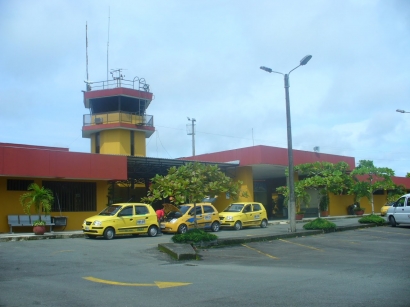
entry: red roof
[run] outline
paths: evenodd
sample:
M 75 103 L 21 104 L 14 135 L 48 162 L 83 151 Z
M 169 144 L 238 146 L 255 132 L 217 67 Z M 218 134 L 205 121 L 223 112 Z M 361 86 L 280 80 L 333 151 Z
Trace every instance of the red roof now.
M 70 152 L 65 148 L 48 147 L 0 143 L 0 176 L 53 178 L 78 179 L 101 180 L 127 180 L 127 157 L 123 156 L 94 154 L 86 153 Z
M 259 145 L 257 146 L 243 148 L 199 155 L 192 157 L 180 158 L 186 160 L 216 162 L 223 162 L 240 161 L 240 166 L 263 164 L 279 165 L 286 166 L 288 165 L 288 152 L 286 148 L 282 148 Z M 297 165 L 306 163 L 321 162 L 337 163 L 343 161 L 347 163 L 352 170 L 355 166 L 355 159 L 351 157 L 327 154 L 297 150 L 293 150 L 293 156 L 294 164 Z

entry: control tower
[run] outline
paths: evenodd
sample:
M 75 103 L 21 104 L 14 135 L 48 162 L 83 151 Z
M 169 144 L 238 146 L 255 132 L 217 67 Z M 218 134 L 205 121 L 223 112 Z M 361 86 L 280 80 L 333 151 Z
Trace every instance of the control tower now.
M 89 109 L 89 114 L 83 115 L 82 138 L 90 138 L 91 142 L 91 153 L 122 155 L 146 157 L 146 144 L 145 139 L 150 137 L 155 131 L 152 115 L 147 115 L 146 111 L 152 100 L 153 96 L 145 79 L 136 77 L 132 80 L 126 80 L 122 74 L 122 69 L 111 70 L 112 80 L 96 82 L 86 82 L 86 91 L 84 91 L 84 104 L 85 108 Z

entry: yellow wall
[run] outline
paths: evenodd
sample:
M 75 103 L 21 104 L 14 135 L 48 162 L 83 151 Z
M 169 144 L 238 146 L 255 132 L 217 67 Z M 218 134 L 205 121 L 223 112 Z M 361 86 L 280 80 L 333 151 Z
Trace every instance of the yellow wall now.
M 253 178 L 252 167 L 238 167 L 236 176 L 233 180 L 239 180 L 243 182 L 240 193 L 247 192 L 248 196 L 247 198 L 239 196 L 238 201 L 253 201 Z M 228 200 L 225 193 L 221 193 L 218 197 L 214 204 L 214 205 L 219 212 L 223 211 L 226 207 L 234 201 L 231 196 Z
M 329 215 L 334 216 L 338 216 L 347 215 L 347 207 L 352 204 L 353 204 L 354 200 L 352 195 L 336 195 L 330 194 L 329 197 L 330 201 L 329 208 Z M 385 195 L 374 195 L 374 211 L 376 214 L 380 212 L 381 207 L 386 203 L 387 196 L 385 192 Z M 372 212 L 371 203 L 365 198 L 360 199 L 360 206 L 365 209 L 365 214 L 371 214 Z
M 146 155 L 146 140 L 145 133 L 143 132 L 138 131 L 134 131 L 135 156 L 140 156 L 145 157 Z
M 7 177 L 0 177 L 0 202 L 1 206 L 0 215 L 0 233 L 9 233 L 9 227 L 7 223 L 7 215 L 25 214 L 19 200 L 20 196 L 26 191 L 7 191 Z M 81 226 L 84 219 L 97 214 L 105 208 L 107 204 L 107 191 L 108 185 L 106 181 L 97 181 L 96 191 L 97 195 L 97 211 L 73 212 L 62 212 L 61 215 L 67 217 L 67 225 L 65 230 L 81 230 Z M 32 227 L 13 227 L 13 232 L 32 232 Z M 41 188 L 42 179 L 26 178 L 12 178 L 17 179 L 34 180 Z M 50 216 L 60 216 L 60 212 L 51 212 Z M 56 227 L 52 229 L 58 231 L 62 231 L 64 227 Z M 47 227 L 47 231 L 49 231 L 49 227 Z
M 111 130 L 104 130 L 100 132 L 100 153 L 103 154 L 128 155 L 132 155 L 131 154 L 130 134 L 131 130 L 119 129 L 115 129 Z M 146 142 L 145 133 L 141 131 L 134 131 L 134 155 L 146 157 Z M 96 134 L 93 134 L 90 139 L 91 139 L 91 153 L 95 153 L 95 142 Z
M 130 130 L 116 129 L 114 130 L 106 130 L 100 132 L 100 153 L 103 154 L 130 155 Z

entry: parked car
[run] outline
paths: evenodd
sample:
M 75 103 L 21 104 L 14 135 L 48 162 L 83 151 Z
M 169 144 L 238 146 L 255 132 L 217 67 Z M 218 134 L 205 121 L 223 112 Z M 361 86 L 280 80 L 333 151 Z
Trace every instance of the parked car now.
M 186 204 L 182 205 L 178 208 L 170 204 L 164 205 L 165 215 L 163 221 L 161 224 L 161 231 L 165 233 L 185 233 L 189 230 L 195 228 L 195 211 L 196 209 L 196 220 L 198 229 L 210 230 L 216 232 L 220 230 L 220 218 L 217 209 L 210 203 L 197 203 L 194 210 L 194 204 Z
M 220 213 L 221 227 L 229 227 L 238 230 L 242 229 L 243 227 L 254 226 L 259 226 L 263 228 L 267 227 L 268 223 L 266 210 L 263 204 L 255 202 L 242 202 L 238 203 L 233 203 L 228 206 L 224 211 Z
M 401 197 L 395 202 L 393 204 L 387 211 L 386 216 L 391 226 L 395 227 L 396 225 L 403 224 L 410 224 L 410 194 L 406 194 Z
M 381 207 L 381 211 L 380 215 L 383 216 L 385 216 L 387 212 L 387 211 L 394 203 L 395 202 L 391 202 L 389 203 L 388 203 Z
M 157 216 L 151 205 L 140 203 L 120 203 L 118 204 L 114 204 L 107 207 L 97 215 L 85 219 L 82 225 L 83 232 L 87 237 L 92 238 L 99 236 L 104 236 L 104 238 L 109 240 L 118 235 L 129 235 L 146 234 L 149 236 L 156 236 L 158 232 L 159 228 Z

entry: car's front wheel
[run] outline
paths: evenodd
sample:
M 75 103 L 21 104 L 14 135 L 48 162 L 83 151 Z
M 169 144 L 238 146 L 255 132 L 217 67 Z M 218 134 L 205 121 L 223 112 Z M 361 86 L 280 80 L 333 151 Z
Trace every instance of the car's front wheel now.
M 181 224 L 178 228 L 178 231 L 176 231 L 180 234 L 186 233 L 188 229 L 186 225 L 185 224 Z
M 267 220 L 265 219 L 263 220 L 262 221 L 260 225 L 261 228 L 266 228 L 268 224 Z
M 211 226 L 211 230 L 214 232 L 218 232 L 220 229 L 220 223 L 216 221 L 214 221 Z
M 148 236 L 153 237 L 155 237 L 158 233 L 158 227 L 156 226 L 150 226 L 150 228 L 148 230 Z
M 392 227 L 396 227 L 397 224 L 394 217 L 392 216 L 390 216 L 389 219 L 390 224 Z
M 242 223 L 240 221 L 236 221 L 238 222 L 235 222 L 234 227 L 235 230 L 241 230 L 242 228 Z
M 111 227 L 109 227 L 104 230 L 104 234 L 103 235 L 105 239 L 109 240 L 113 239 L 115 235 L 115 230 Z

